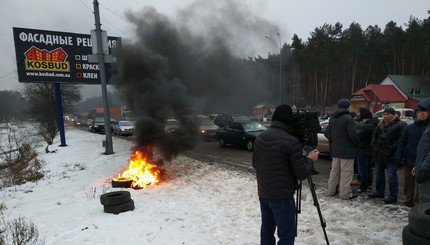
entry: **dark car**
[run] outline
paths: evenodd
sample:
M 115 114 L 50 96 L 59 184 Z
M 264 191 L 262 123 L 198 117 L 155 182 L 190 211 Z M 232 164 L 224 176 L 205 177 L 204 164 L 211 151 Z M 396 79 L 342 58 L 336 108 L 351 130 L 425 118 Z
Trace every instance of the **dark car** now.
M 89 126 L 89 130 L 94 133 L 104 133 L 105 131 L 105 129 L 104 118 L 94 118 L 91 125 Z M 116 122 L 116 120 L 115 119 L 111 119 L 110 122 L 112 124 Z
M 235 122 L 247 122 L 245 123 L 251 122 L 251 119 L 247 116 L 242 114 L 236 113 L 231 113 L 229 114 L 219 114 L 215 117 L 214 122 L 217 126 L 221 128 L 225 126 L 227 124 L 234 121 Z
M 245 145 L 248 151 L 253 151 L 254 145 L 254 141 L 258 134 L 259 134 L 268 128 L 257 122 L 231 122 L 223 127 L 216 131 L 216 138 L 218 141 L 220 146 L 224 148 L 228 144 Z
M 216 125 L 214 123 L 208 116 L 204 115 L 196 114 L 198 115 L 188 115 L 186 116 L 187 122 L 188 123 L 193 126 L 195 131 L 197 132 L 201 139 L 208 141 L 209 140 L 214 140 L 215 138 L 215 133 L 216 131 L 219 127 Z

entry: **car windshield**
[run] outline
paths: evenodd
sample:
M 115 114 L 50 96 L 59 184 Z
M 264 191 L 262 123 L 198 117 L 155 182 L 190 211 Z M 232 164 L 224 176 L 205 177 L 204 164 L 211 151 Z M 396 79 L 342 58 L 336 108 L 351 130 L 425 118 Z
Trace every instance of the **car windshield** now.
M 178 121 L 174 119 L 168 119 L 166 122 L 166 126 L 177 126 L 179 125 L 179 121 Z
M 196 118 L 196 120 L 195 121 L 197 125 L 214 125 L 213 121 L 209 118 Z
M 236 116 L 231 116 L 233 117 L 233 121 L 242 122 L 247 122 L 251 121 L 249 117 L 248 116 L 240 115 L 234 115 Z
M 94 122 L 99 123 L 104 122 L 104 118 L 95 118 Z
M 133 126 L 133 123 L 132 123 L 128 121 L 120 121 L 119 124 L 121 126 Z
M 263 131 L 267 129 L 267 128 L 261 124 L 256 122 L 250 122 L 252 123 L 247 123 L 243 124 L 243 127 L 246 132 L 248 132 Z

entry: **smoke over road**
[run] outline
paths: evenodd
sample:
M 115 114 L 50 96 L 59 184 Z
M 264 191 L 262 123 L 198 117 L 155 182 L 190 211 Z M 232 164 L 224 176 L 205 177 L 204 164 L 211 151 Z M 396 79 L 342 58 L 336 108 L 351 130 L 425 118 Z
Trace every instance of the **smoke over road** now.
M 239 6 L 233 1 L 197 1 L 180 11 L 175 19 L 170 19 L 151 8 L 146 8 L 140 12 L 127 14 L 129 21 L 135 25 L 136 39 L 123 44 L 117 69 L 118 74 L 115 79 L 116 87 L 129 107 L 141 117 L 137 124 L 138 147 L 150 144 L 158 145 L 167 160 L 182 151 L 194 147 L 197 138 L 193 133 L 192 127 L 186 124 L 182 116 L 192 111 L 202 113 L 236 112 L 249 113 L 256 104 L 263 102 L 270 102 L 274 96 L 267 80 L 269 74 L 263 66 L 252 60 L 238 58 L 240 54 L 252 53 L 252 40 L 263 40 L 265 33 L 276 33 L 278 29 L 266 21 L 251 15 L 245 6 Z M 177 137 L 165 136 L 164 125 L 166 118 L 178 118 L 186 129 Z

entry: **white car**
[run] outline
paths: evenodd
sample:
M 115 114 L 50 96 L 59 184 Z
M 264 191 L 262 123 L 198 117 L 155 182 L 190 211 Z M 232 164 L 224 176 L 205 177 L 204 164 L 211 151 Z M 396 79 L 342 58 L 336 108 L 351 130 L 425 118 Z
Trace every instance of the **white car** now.
M 330 152 L 330 148 L 329 141 L 324 135 L 324 133 L 328 125 L 329 121 L 328 119 L 320 122 L 321 127 L 321 131 L 317 134 L 318 138 L 318 143 L 317 148 L 319 152 L 325 154 L 329 154 Z

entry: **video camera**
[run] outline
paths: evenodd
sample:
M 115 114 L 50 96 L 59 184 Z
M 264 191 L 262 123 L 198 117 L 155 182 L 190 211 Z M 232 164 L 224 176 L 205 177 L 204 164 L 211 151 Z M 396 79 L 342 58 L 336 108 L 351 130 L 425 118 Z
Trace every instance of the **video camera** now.
M 308 138 L 311 134 L 318 133 L 322 130 L 321 129 L 320 123 L 318 117 L 318 112 L 307 112 L 303 109 L 299 109 L 293 116 L 293 124 L 291 132 L 293 135 L 299 139 L 299 141 L 303 142 L 305 138 Z

